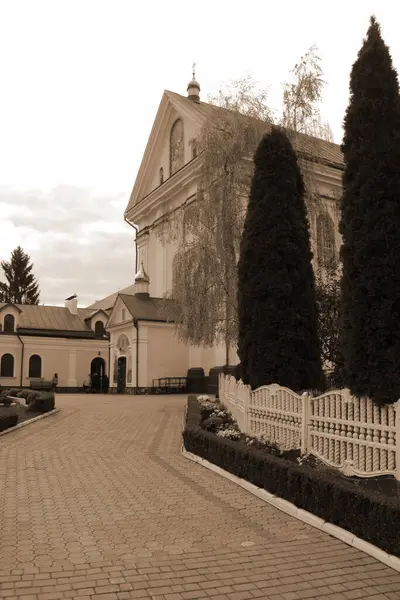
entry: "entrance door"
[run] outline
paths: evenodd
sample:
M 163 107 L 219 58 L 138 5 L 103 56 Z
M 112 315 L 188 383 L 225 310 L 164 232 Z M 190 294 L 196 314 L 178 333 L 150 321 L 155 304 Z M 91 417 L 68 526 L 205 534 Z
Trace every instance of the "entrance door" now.
M 102 357 L 97 357 L 91 361 L 91 372 L 92 384 L 96 392 L 103 393 L 104 384 L 105 366 L 105 361 Z
M 118 360 L 117 386 L 117 393 L 123 394 L 125 392 L 126 380 L 126 357 L 119 357 Z

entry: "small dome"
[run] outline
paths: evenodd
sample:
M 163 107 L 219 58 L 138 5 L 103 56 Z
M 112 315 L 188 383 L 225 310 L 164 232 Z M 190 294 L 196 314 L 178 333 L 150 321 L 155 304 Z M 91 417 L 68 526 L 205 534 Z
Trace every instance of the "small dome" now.
M 193 68 L 192 79 L 189 83 L 187 87 L 188 97 L 194 100 L 199 101 L 200 99 L 200 85 L 196 79 L 195 74 L 195 63 L 193 63 Z
M 187 87 L 187 90 L 188 92 L 191 87 L 196 87 L 199 91 L 200 93 L 200 84 L 194 79 L 192 79 L 189 83 Z
M 149 278 L 144 268 L 143 261 L 138 272 L 135 276 L 135 283 L 138 282 L 142 282 L 149 283 Z

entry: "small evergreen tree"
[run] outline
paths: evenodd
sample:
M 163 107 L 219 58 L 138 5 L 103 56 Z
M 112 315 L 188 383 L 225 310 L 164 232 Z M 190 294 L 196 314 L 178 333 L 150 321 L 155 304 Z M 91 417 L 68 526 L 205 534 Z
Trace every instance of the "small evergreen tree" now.
M 350 100 L 344 123 L 345 133 L 342 147 L 345 165 L 343 180 L 342 214 L 340 228 L 343 237 L 342 256 L 343 267 L 342 290 L 342 346 L 345 380 L 352 393 L 359 397 L 367 396 L 377 402 L 392 402 L 400 398 L 400 335 L 399 330 L 400 296 L 400 109 L 398 78 L 388 48 L 383 41 L 377 21 L 372 16 L 366 37 L 352 69 L 350 80 Z
M 33 266 L 29 257 L 19 245 L 11 254 L 11 258 L 9 262 L 5 261 L 0 262 L 5 275 L 6 283 L 0 281 L 0 294 L 5 302 L 12 302 L 16 304 L 38 304 L 40 293 L 38 283 L 32 272 Z
M 239 341 L 238 351 L 245 383 L 249 382 L 253 389 L 266 384 L 277 383 L 295 390 L 322 388 L 324 380 L 321 361 L 314 276 L 311 263 L 312 256 L 305 201 L 305 193 L 303 180 L 294 150 L 286 134 L 278 128 L 273 128 L 271 133 L 264 136 L 255 154 L 255 166 L 242 240 L 238 272 Z

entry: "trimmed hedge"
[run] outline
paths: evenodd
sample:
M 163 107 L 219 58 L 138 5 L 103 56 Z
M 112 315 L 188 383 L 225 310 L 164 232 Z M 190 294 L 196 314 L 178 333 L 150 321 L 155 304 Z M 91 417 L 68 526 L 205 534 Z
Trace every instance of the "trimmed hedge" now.
M 55 409 L 55 396 L 53 392 L 42 392 L 34 396 L 32 396 L 26 409 L 28 411 L 44 413 Z
M 220 437 L 202 428 L 200 406 L 195 397 L 189 395 L 183 439 L 186 450 L 203 458 L 225 470 L 258 486 L 329 522 L 345 529 L 364 540 L 395 556 L 400 557 L 400 504 L 398 499 L 358 488 L 352 483 L 325 472 L 320 472 L 309 467 L 299 465 L 253 448 L 240 441 L 234 441 Z
M 18 420 L 18 415 L 16 414 L 10 414 L 6 415 L 0 415 L 0 431 L 3 431 L 11 427 L 13 427 L 17 424 Z

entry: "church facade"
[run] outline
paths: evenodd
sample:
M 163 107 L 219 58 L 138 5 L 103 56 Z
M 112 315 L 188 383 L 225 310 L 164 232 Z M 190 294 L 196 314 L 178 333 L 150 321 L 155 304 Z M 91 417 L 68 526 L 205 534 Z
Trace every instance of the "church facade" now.
M 0 305 L 0 387 L 29 387 L 32 378 L 51 379 L 54 373 L 58 373 L 60 391 L 75 391 L 80 389 L 87 374 L 95 372 L 109 375 L 110 390 L 114 392 L 133 392 L 139 388 L 157 387 L 159 379 L 185 377 L 190 367 L 202 367 L 207 375 L 212 367 L 225 365 L 225 347 L 199 348 L 186 345 L 176 337 L 174 325 L 169 319 L 167 293 L 172 290 L 173 263 L 177 250 L 176 242 L 162 240 L 160 229 L 167 213 L 195 201 L 202 157 L 198 153 L 198 143 L 203 125 L 215 115 L 216 106 L 200 101 L 200 86 L 194 79 L 189 83 L 187 97 L 166 90 L 163 94 L 125 213 L 123 218 L 136 230 L 136 277 L 132 285 L 101 300 L 84 309 L 79 308 L 76 296 L 68 297 L 64 307 Z M 308 151 L 305 135 L 301 159 L 312 169 L 318 201 L 309 215 L 315 269 L 323 256 L 336 256 L 341 242 L 338 231 L 339 209 L 343 163 L 339 147 L 332 143 L 314 139 Z M 237 364 L 236 348 L 230 350 L 230 364 Z M 317 157 L 312 153 L 316 143 L 318 147 Z
M 200 86 L 193 78 L 188 87 L 187 97 L 168 91 L 164 92 L 124 216 L 125 220 L 136 228 L 137 265 L 142 266 L 148 279 L 147 284 L 149 299 L 160 300 L 172 289 L 173 261 L 178 247 L 172 242 L 162 241 L 159 230 L 166 214 L 191 202 L 196 197 L 198 176 L 201 168 L 201 156 L 197 154 L 197 141 L 200 137 L 201 128 L 208 119 L 212 119 L 215 107 L 199 100 Z M 338 256 L 340 244 L 340 237 L 338 232 L 339 210 L 338 200 L 341 190 L 342 156 L 338 146 L 330 142 L 312 140 L 318 144 L 318 160 L 313 156 L 307 156 L 307 141 L 303 160 L 308 161 L 316 184 L 319 201 L 309 217 L 315 268 L 323 256 Z M 160 336 L 158 342 L 153 342 L 153 349 L 146 345 L 146 327 L 143 333 L 132 331 L 134 340 L 139 335 L 139 355 L 134 353 L 140 364 L 145 355 L 149 358 L 153 352 L 178 353 L 180 357 L 170 375 L 184 375 L 189 367 L 203 367 L 207 375 L 210 368 L 225 364 L 225 348 L 221 346 L 210 348 L 199 348 L 187 346 L 183 353 L 182 344 L 173 341 L 173 325 L 166 323 L 164 327 L 171 331 L 168 345 Z M 149 386 L 152 378 L 161 376 L 162 369 L 156 370 L 147 365 L 147 381 Z M 232 347 L 230 357 L 231 364 L 237 364 L 236 350 Z M 144 366 L 142 381 L 146 381 Z

